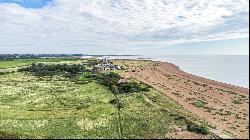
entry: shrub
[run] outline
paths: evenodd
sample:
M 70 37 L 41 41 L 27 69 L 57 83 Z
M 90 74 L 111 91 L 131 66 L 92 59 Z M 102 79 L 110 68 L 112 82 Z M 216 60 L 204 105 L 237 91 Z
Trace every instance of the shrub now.
M 150 91 L 149 87 L 145 87 L 140 89 L 142 90 L 140 91 L 149 92 Z
M 187 126 L 187 130 L 191 132 L 195 132 L 199 134 L 207 135 L 208 134 L 208 130 L 207 127 L 198 125 L 193 123 L 189 122 Z
M 113 99 L 109 101 L 110 104 L 115 105 L 119 102 L 118 101 L 117 99 Z
M 115 106 L 115 107 L 119 109 L 123 108 L 123 106 L 121 102 L 120 103 L 118 99 L 113 99 L 108 102 L 110 103 Z
M 233 100 L 233 102 L 231 103 L 237 104 L 241 104 L 244 103 L 239 100 Z
M 199 100 L 196 101 L 191 104 L 194 105 L 196 107 L 204 107 L 207 103 L 203 101 Z
M 186 122 L 186 117 L 177 115 L 175 118 L 175 120 L 185 120 Z
M 6 72 L 0 72 L 0 75 L 2 75 L 6 74 Z
M 122 92 L 128 93 L 139 92 L 141 89 L 140 84 L 139 84 L 135 82 L 131 82 L 129 83 L 120 83 L 119 86 L 119 91 Z

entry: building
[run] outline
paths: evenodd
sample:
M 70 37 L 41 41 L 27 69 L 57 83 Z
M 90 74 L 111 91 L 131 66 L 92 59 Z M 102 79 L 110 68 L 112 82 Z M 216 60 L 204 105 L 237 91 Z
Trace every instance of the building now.
M 115 66 L 117 70 L 121 70 L 121 66 L 117 65 L 115 65 Z
M 99 58 L 99 62 L 103 64 L 109 64 L 109 60 L 106 58 Z
M 98 65 L 93 67 L 93 72 L 95 73 L 99 73 L 105 70 L 103 66 L 100 66 Z
M 105 65 L 104 70 L 111 70 L 111 68 L 106 66 Z

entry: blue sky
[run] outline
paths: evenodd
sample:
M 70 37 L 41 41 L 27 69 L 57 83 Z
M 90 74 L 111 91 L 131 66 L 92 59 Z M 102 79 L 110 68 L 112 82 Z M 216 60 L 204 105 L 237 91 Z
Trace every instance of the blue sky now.
M 0 53 L 78 53 L 101 54 L 158 54 L 162 55 L 167 54 L 241 54 L 249 54 L 248 42 L 249 36 L 249 4 L 248 0 L 202 0 L 192 0 L 188 1 L 178 0 L 147 0 L 143 1 L 125 0 L 0 0 L 0 19 L 1 23 L 0 32 Z
M 48 5 L 49 4 L 53 2 L 52 0 L 0 0 L 0 3 L 15 3 L 23 7 L 28 8 L 41 8 Z

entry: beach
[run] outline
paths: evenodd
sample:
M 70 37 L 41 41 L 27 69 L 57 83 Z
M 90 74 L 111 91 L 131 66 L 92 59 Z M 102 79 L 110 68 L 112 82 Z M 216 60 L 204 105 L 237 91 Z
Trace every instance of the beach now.
M 177 66 L 171 63 L 156 61 L 143 60 L 145 64 L 139 66 L 136 64 L 138 60 L 116 60 L 113 62 L 121 63 L 125 63 L 130 68 L 123 74 L 127 78 L 134 78 L 145 83 L 150 85 L 154 88 L 162 92 L 173 100 L 177 102 L 181 105 L 186 109 L 204 120 L 213 127 L 233 137 L 238 138 L 248 138 L 249 117 L 249 89 L 212 80 L 190 74 L 183 71 Z
M 249 56 L 247 55 L 148 55 L 144 56 L 103 56 L 104 58 L 115 59 L 122 59 L 147 60 L 151 60 L 156 61 L 167 62 L 172 63 L 176 65 L 182 70 L 189 73 L 202 77 L 229 84 L 236 85 L 242 87 L 249 88 Z

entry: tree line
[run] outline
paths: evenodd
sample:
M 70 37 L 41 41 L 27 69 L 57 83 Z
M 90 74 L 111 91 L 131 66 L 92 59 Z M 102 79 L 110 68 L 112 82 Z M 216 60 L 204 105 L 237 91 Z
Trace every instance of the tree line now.
M 75 76 L 85 72 L 89 72 L 92 70 L 85 69 L 87 68 L 83 65 L 77 64 L 70 65 L 66 64 L 49 64 L 51 65 L 40 63 L 32 63 L 31 66 L 24 68 L 19 69 L 18 71 L 21 72 L 27 72 L 39 77 L 49 76 L 50 77 L 57 75 L 71 76 Z

